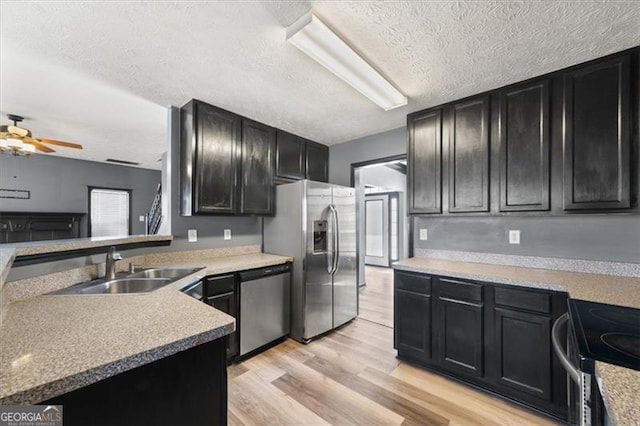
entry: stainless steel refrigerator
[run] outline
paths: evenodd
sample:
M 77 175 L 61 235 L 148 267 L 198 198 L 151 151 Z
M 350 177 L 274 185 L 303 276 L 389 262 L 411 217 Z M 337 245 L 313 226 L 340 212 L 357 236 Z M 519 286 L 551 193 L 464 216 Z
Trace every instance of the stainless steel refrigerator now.
M 344 324 L 357 316 L 358 304 L 356 235 L 356 210 L 355 189 L 346 187 L 307 180 L 276 186 L 276 213 L 274 217 L 264 218 L 263 244 L 265 252 L 295 257 L 292 273 L 291 316 L 291 337 L 305 343 L 317 336 Z

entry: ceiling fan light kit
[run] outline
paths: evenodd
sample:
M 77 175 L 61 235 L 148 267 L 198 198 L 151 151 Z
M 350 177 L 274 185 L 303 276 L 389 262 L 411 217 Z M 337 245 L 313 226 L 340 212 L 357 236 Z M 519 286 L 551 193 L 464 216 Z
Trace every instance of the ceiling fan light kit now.
M 37 151 L 47 153 L 56 152 L 45 144 L 49 144 L 77 149 L 82 149 L 82 145 L 42 138 L 36 138 L 32 137 L 32 133 L 27 129 L 18 127 L 17 123 L 22 121 L 24 117 L 8 114 L 9 120 L 13 121 L 13 125 L 4 125 L 0 126 L 0 152 L 6 152 L 17 156 L 22 155 L 27 156 Z
M 406 105 L 408 101 L 406 96 L 399 91 L 377 71 L 370 65 L 318 18 L 310 11 L 286 29 L 286 40 L 292 44 L 378 105 L 386 111 Z
M 10 138 L 0 138 L 0 152 L 8 152 L 14 155 L 29 155 L 35 152 L 36 149 L 35 146 L 27 143 L 23 143 L 20 139 Z

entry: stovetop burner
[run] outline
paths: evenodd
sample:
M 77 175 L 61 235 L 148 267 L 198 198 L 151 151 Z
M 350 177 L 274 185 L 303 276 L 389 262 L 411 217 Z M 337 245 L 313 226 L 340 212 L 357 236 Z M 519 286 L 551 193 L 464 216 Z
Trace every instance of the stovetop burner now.
M 601 336 L 601 340 L 608 346 L 626 355 L 640 359 L 640 336 L 636 335 L 619 333 L 606 333 Z
M 569 299 L 569 312 L 578 342 L 578 346 L 581 362 L 581 370 L 587 373 L 593 373 L 595 359 L 601 361 L 633 369 L 640 370 L 640 309 L 590 302 L 581 300 Z

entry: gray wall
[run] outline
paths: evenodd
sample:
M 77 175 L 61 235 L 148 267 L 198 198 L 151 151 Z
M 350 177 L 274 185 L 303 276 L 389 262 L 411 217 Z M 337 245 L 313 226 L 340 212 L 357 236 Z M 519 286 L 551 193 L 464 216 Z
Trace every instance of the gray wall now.
M 350 186 L 350 182 L 351 164 L 371 160 L 397 155 L 406 154 L 406 129 L 403 127 L 339 144 L 330 147 L 330 152 L 329 181 L 332 183 L 346 186 Z
M 558 217 L 510 217 L 506 218 L 490 217 L 440 218 L 419 217 L 414 220 L 414 247 L 419 248 L 521 255 L 640 263 L 640 215 L 569 215 Z M 521 231 L 521 241 L 519 245 L 508 244 L 508 231 L 516 229 Z M 419 241 L 419 230 L 422 226 L 428 229 L 428 241 Z
M 31 199 L 25 200 L 0 198 L 0 211 L 49 212 L 73 212 L 88 213 L 88 186 L 120 188 L 132 190 L 132 213 L 131 222 L 133 234 L 145 234 L 144 222 L 139 222 L 139 216 L 146 214 L 150 207 L 157 187 L 161 179 L 161 171 L 115 165 L 46 155 L 33 155 L 29 157 L 20 157 L 0 155 L 0 188 L 27 190 L 31 191 Z M 86 218 L 80 226 L 84 236 L 87 232 Z
M 175 237 L 170 250 L 186 250 L 262 244 L 262 219 L 258 217 L 208 216 L 197 216 L 185 217 L 180 215 L 180 109 L 175 107 L 169 107 L 169 134 L 170 154 L 168 160 L 170 167 L 168 171 L 171 184 L 171 234 Z M 189 229 L 196 229 L 198 234 L 198 241 L 194 243 L 187 242 L 187 233 Z M 232 240 L 223 240 L 224 229 L 231 229 Z
M 414 247 L 438 250 L 449 250 L 581 259 L 640 263 L 640 216 L 619 214 L 579 215 L 538 217 L 494 217 L 481 216 L 451 217 L 424 216 L 415 218 L 414 229 Z M 335 145 L 330 147 L 330 181 L 337 184 L 350 185 L 350 164 L 378 158 L 406 153 L 406 130 L 402 128 Z M 507 238 L 509 229 L 521 230 L 521 245 L 509 245 Z M 428 229 L 428 241 L 420 241 L 417 234 L 422 226 Z

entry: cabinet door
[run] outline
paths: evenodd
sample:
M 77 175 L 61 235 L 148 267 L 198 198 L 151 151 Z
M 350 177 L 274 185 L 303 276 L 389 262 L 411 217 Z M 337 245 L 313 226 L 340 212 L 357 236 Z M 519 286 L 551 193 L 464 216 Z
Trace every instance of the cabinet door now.
M 544 80 L 502 91 L 500 95 L 499 121 L 500 125 L 499 149 L 500 161 L 500 211 L 524 211 L 549 210 L 549 106 L 549 96 L 548 81 Z
M 240 329 L 238 323 L 239 319 L 237 309 L 237 299 L 234 291 L 216 296 L 207 298 L 206 303 L 211 306 L 234 317 L 236 320 L 236 330 Z M 239 353 L 238 332 L 236 331 L 227 336 L 227 360 L 233 359 Z
M 275 140 L 275 130 L 265 125 L 248 120 L 243 120 L 242 124 L 241 175 L 241 198 L 240 213 L 245 214 L 259 214 L 264 215 L 273 214 L 274 208 L 274 185 L 273 180 Z
M 431 358 L 431 299 L 429 295 L 421 294 L 400 290 L 396 290 L 394 304 L 396 345 L 399 355 L 406 355 L 419 360 L 427 360 Z
M 485 212 L 489 210 L 489 96 L 485 96 L 475 99 L 452 105 L 450 121 L 449 173 L 449 212 Z
M 441 171 L 442 161 L 442 110 L 439 109 L 418 114 L 410 117 L 408 123 L 409 138 L 408 157 L 408 178 L 409 214 L 428 213 L 438 213 L 442 212 L 441 199 L 442 175 Z
M 630 81 L 630 59 L 628 55 L 593 64 L 565 73 L 564 78 L 564 206 L 565 210 L 578 209 L 592 209 L 625 208 L 630 207 L 630 122 L 631 118 L 630 101 L 631 88 Z
M 444 368 L 457 373 L 479 377 L 483 377 L 484 347 L 483 305 L 458 300 L 440 297 L 438 300 L 439 322 L 436 326 L 439 336 L 439 364 Z
M 240 118 L 236 115 L 203 103 L 195 103 L 196 148 L 195 181 L 195 194 L 194 213 L 211 213 L 234 214 L 236 210 L 237 159 L 237 150 L 240 139 Z
M 306 141 L 298 136 L 283 131 L 277 130 L 276 157 L 276 176 L 285 179 L 305 179 L 306 175 Z
M 313 142 L 307 140 L 306 147 L 306 175 L 307 179 L 320 182 L 328 182 L 328 173 L 329 149 L 327 146 Z
M 551 322 L 550 317 L 519 312 L 502 308 L 494 308 L 494 329 L 496 341 L 495 360 L 499 383 L 508 387 L 544 400 L 551 401 L 551 393 L 552 372 L 551 363 L 552 355 L 550 338 Z

